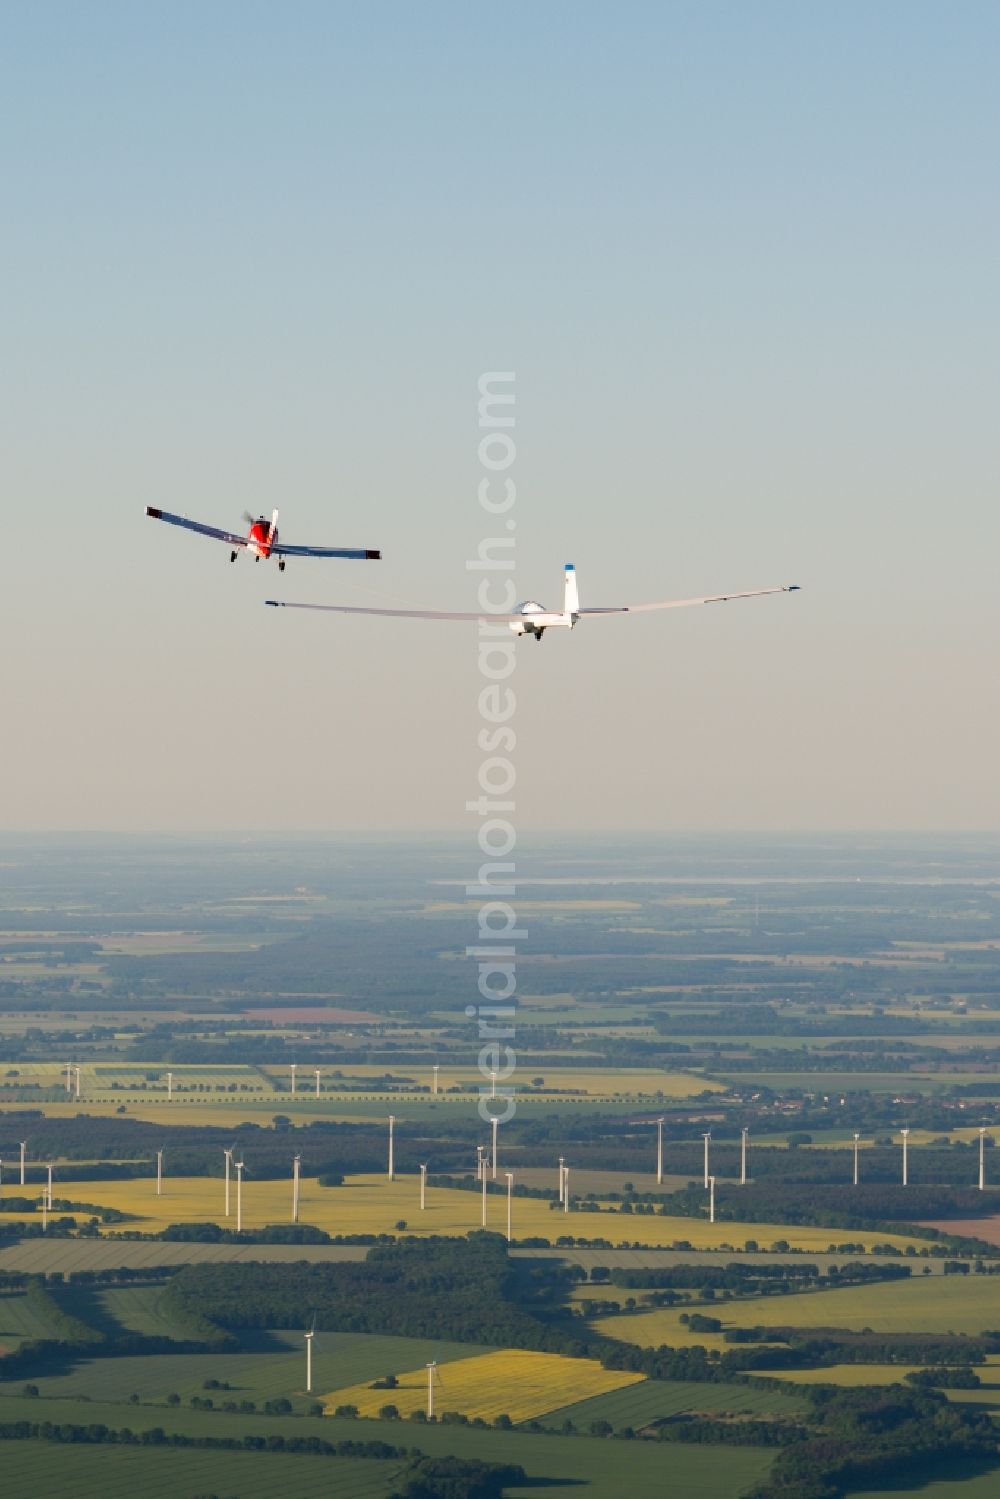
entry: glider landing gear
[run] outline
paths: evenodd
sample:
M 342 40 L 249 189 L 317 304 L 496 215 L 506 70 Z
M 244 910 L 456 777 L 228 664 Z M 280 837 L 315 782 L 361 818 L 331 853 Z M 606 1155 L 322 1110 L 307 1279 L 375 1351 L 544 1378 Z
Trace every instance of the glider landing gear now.
M 284 559 L 280 559 L 278 563 L 278 568 L 279 572 L 283 572 L 285 569 L 286 563 Z
M 235 563 L 237 559 L 238 553 L 235 549 L 231 551 L 230 559 L 231 563 Z

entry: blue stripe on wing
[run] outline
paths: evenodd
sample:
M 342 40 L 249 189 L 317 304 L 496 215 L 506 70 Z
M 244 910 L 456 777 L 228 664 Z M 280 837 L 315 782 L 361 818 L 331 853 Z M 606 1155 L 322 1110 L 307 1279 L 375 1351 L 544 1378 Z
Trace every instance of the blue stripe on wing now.
M 156 508 L 147 506 L 146 515 L 224 542 L 232 546 L 247 546 L 247 536 L 226 531 L 191 520 L 186 517 Z
M 359 548 L 335 548 L 300 546 L 277 543 L 271 549 L 275 555 L 326 558 L 338 558 L 356 560 L 378 560 L 382 557 L 380 550 Z

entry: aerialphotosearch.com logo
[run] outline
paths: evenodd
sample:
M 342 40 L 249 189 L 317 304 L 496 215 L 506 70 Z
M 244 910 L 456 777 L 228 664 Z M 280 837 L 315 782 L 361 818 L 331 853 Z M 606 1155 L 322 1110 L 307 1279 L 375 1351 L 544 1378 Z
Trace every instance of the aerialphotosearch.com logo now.
M 467 898 L 478 900 L 478 941 L 465 952 L 477 960 L 479 1004 L 467 1006 L 466 1014 L 478 1020 L 480 1047 L 477 1065 L 485 1082 L 480 1085 L 478 1111 L 484 1122 L 502 1124 L 513 1118 L 516 1108 L 512 1078 L 515 1071 L 516 943 L 526 937 L 511 902 L 516 893 L 514 853 L 516 834 L 513 826 L 516 734 L 511 724 L 517 701 L 509 681 L 516 667 L 516 641 L 507 624 L 489 616 L 511 614 L 515 605 L 515 482 L 510 472 L 515 460 L 514 371 L 482 373 L 478 382 L 479 462 L 484 472 L 478 483 L 478 504 L 495 523 L 490 528 L 507 534 L 487 536 L 479 544 L 477 557 L 466 562 L 467 570 L 480 574 L 476 606 L 483 611 L 478 624 L 478 668 L 482 683 L 478 694 L 479 728 L 476 742 L 483 757 L 478 768 L 479 797 L 466 803 L 466 811 L 479 817 L 477 845 L 485 861 L 480 865 L 477 883 L 466 886 Z

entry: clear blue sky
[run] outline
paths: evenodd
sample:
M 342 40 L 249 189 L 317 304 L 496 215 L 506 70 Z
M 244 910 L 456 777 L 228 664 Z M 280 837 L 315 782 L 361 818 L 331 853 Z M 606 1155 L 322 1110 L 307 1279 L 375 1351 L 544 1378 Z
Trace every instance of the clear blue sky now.
M 476 378 L 483 369 L 517 370 L 518 593 L 557 602 L 561 563 L 576 561 L 586 604 L 794 581 L 798 598 L 616 621 L 524 644 L 516 674 L 520 817 L 525 827 L 998 827 L 997 711 L 998 78 L 1000 11 L 989 3 L 710 4 L 42 4 L 0 14 L 0 112 L 4 553 L 5 826 L 24 828 L 461 828 L 478 764 L 474 633 L 455 627 L 372 624 L 264 610 L 262 597 L 409 602 L 469 608 L 473 584 L 463 564 L 484 531 L 476 499 Z M 280 507 L 286 539 L 383 546 L 385 563 L 230 567 L 223 550 L 142 519 L 146 503 L 236 526 L 241 510 Z

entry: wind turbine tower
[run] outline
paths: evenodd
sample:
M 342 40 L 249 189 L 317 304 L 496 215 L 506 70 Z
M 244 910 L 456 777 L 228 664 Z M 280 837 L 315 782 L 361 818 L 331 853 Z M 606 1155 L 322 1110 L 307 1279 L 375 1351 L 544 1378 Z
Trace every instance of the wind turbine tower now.
M 23 1188 L 25 1184 L 25 1163 L 26 1141 L 20 1141 L 20 1184 Z
M 76 1100 L 79 1100 L 81 1096 L 81 1069 L 78 1065 L 74 1067 L 75 1081 L 75 1096 Z
M 704 1148 L 704 1185 L 706 1190 L 708 1189 L 710 1172 L 709 1159 L 709 1151 L 711 1136 L 711 1131 L 703 1132 Z
M 902 1184 L 904 1187 L 908 1185 L 908 1141 L 909 1127 L 905 1127 L 901 1129 L 902 1143 Z
M 744 1126 L 741 1130 L 741 1164 L 740 1185 L 746 1185 L 747 1181 L 747 1157 L 748 1127 Z
M 492 1176 L 494 1180 L 497 1178 L 497 1164 L 498 1136 L 499 1116 L 494 1115 L 491 1120 L 492 1128 L 492 1147 L 491 1162 Z
M 422 1212 L 426 1207 L 426 1193 L 427 1167 L 427 1162 L 420 1164 L 420 1206 Z
M 434 1064 L 432 1070 L 433 1075 L 432 1088 L 432 1092 L 434 1096 L 437 1096 L 439 1089 L 439 1072 L 440 1068 L 439 1064 Z
M 657 1119 L 657 1184 L 662 1186 L 663 1178 L 663 1132 L 665 1120 L 663 1116 Z
M 168 1097 L 168 1101 L 172 1101 L 173 1093 L 173 1074 L 171 1070 L 166 1073 Z
M 978 1186 L 980 1191 L 985 1190 L 985 1141 L 986 1129 L 982 1125 L 979 1130 L 979 1173 Z
M 388 1118 L 389 1131 L 388 1136 L 388 1181 L 394 1182 L 394 1133 L 395 1117 L 391 1115 Z
M 312 1326 L 304 1335 L 306 1350 L 306 1393 L 312 1393 L 312 1365 L 313 1343 L 316 1325 L 316 1316 L 314 1315 Z
M 297 1224 L 299 1220 L 300 1178 L 301 1157 L 297 1153 L 293 1159 L 293 1185 L 292 1218 L 293 1224 Z
M 709 1176 L 709 1220 L 713 1225 L 715 1221 L 715 1183 L 716 1179 L 714 1175 Z
M 316 1098 L 321 1098 L 321 1069 L 317 1068 L 314 1069 L 315 1085 L 315 1094 Z
M 230 1215 L 230 1183 L 232 1160 L 235 1147 L 224 1148 L 225 1166 L 225 1215 L 228 1219 Z
M 853 1137 L 853 1186 L 859 1185 L 859 1152 L 860 1132 L 854 1132 Z
M 156 1194 L 158 1197 L 162 1195 L 162 1181 L 163 1149 L 156 1150 Z
M 295 1098 L 296 1092 L 296 1076 L 297 1064 L 293 1062 L 290 1064 L 291 1084 L 291 1096 Z
M 241 1159 L 234 1163 L 236 1175 L 236 1195 L 237 1217 L 236 1229 L 237 1233 L 242 1233 L 242 1186 L 244 1165 L 244 1161 Z
M 505 1173 L 507 1183 L 507 1230 L 506 1234 L 508 1245 L 512 1240 L 512 1199 L 513 1173 L 509 1171 Z

